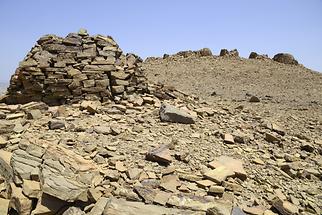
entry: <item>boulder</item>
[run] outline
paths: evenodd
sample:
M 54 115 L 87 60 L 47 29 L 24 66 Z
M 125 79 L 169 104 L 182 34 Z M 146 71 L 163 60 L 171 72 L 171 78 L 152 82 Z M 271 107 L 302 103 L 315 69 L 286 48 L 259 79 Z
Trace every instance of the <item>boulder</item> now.
M 159 112 L 161 121 L 168 122 L 180 123 L 187 124 L 191 124 L 195 123 L 195 121 L 194 117 L 187 112 L 183 110 L 177 108 L 171 105 L 167 104 L 162 104 Z
M 281 63 L 286 64 L 298 65 L 298 61 L 290 54 L 286 53 L 280 53 L 276 54 L 273 58 L 273 60 Z

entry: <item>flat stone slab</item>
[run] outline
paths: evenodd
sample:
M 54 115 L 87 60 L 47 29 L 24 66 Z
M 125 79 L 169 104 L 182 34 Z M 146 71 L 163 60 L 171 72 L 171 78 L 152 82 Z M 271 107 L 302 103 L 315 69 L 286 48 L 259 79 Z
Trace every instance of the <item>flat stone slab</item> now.
M 175 214 L 182 215 L 199 215 L 204 214 L 204 212 L 187 210 L 183 210 L 179 209 L 162 207 L 163 206 L 151 205 L 145 204 L 141 202 L 134 202 L 128 201 L 121 199 L 111 198 L 107 204 L 103 213 L 103 215 L 128 215 L 132 214 L 149 215 L 171 215 Z
M 195 121 L 194 117 L 187 112 L 183 110 L 177 108 L 171 105 L 166 104 L 162 104 L 160 108 L 160 115 L 161 121 L 168 122 L 180 123 L 187 124 L 191 124 L 195 123 Z

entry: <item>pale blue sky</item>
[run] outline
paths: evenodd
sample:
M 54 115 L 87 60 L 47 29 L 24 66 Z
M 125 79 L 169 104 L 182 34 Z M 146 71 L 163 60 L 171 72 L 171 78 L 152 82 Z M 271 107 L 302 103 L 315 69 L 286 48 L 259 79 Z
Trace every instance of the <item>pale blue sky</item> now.
M 159 1 L 143 0 L 129 1 L 67 0 L 0 0 L 0 81 L 8 81 L 19 63 L 41 35 L 52 33 L 61 36 L 65 36 L 70 32 L 76 32 L 82 27 L 87 29 L 90 34 L 99 34 L 111 35 L 125 52 L 133 52 L 144 58 L 148 56 L 161 56 L 165 53 L 174 53 L 181 50 L 193 50 L 208 47 L 217 55 L 222 47 L 230 49 L 237 48 L 243 57 L 247 57 L 251 51 L 267 54 L 271 57 L 278 52 L 288 52 L 293 54 L 299 61 L 307 67 L 317 71 L 322 71 L 322 0 L 228 0 L 224 1 L 206 0 L 165 0 Z

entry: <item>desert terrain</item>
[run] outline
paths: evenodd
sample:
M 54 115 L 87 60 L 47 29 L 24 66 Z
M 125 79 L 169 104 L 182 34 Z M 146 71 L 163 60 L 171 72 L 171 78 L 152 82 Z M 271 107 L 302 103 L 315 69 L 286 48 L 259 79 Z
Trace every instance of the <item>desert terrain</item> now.
M 322 192 L 322 74 L 298 65 L 280 63 L 268 58 L 248 59 L 237 56 L 221 56 L 214 54 L 195 54 L 186 55 L 176 54 L 162 58 L 153 56 L 141 62 L 135 61 L 136 68 L 140 68 L 146 78 L 147 90 L 131 93 L 127 91 L 111 100 L 97 101 L 81 100 L 59 105 L 49 105 L 41 101 L 32 101 L 25 104 L 0 104 L 0 214 L 61 214 L 65 215 L 102 214 L 213 214 L 232 215 L 249 214 L 258 215 L 321 214 Z M 88 36 L 82 31 L 82 40 Z M 125 70 L 132 68 L 128 62 Z M 18 84 L 10 89 L 18 89 Z

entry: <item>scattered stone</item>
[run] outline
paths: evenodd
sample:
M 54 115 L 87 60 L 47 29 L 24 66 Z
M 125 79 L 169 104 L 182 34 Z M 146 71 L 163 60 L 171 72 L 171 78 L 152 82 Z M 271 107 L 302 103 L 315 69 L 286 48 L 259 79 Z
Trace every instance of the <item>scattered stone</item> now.
M 255 206 L 253 207 L 244 207 L 243 210 L 245 212 L 248 214 L 255 215 L 263 215 L 265 210 L 267 210 L 261 206 Z
M 24 215 L 28 215 L 31 213 L 32 207 L 32 200 L 31 200 L 24 195 L 21 188 L 17 187 L 16 186 L 14 183 L 10 183 L 10 192 L 11 190 L 10 197 L 11 195 L 10 203 L 10 207 L 11 207 L 16 210 L 19 214 Z
M 197 181 L 196 184 L 202 188 L 206 188 L 211 186 L 215 184 L 213 181 L 207 180 L 200 180 L 202 181 Z
M 96 202 L 96 203 L 92 209 L 89 213 L 86 214 L 88 215 L 102 215 L 109 200 L 108 198 L 102 197 Z
M 42 114 L 40 110 L 36 109 L 34 110 L 30 110 L 27 114 L 27 119 L 31 119 L 36 120 L 41 118 L 42 116 Z
M 280 214 L 285 215 L 298 214 L 299 210 L 297 206 L 287 201 L 284 201 L 278 198 L 277 197 L 274 201 L 273 199 L 273 206 Z
M 0 214 L 7 215 L 8 213 L 9 204 L 10 200 L 5 199 L 1 198 L 0 199 Z
M 285 130 L 278 125 L 274 123 L 272 123 L 272 130 L 281 135 L 284 136 L 286 132 L 285 131 Z
M 142 172 L 142 170 L 137 168 L 132 168 L 128 170 L 127 169 L 127 174 L 130 179 L 133 180 L 137 180 Z
M 6 120 L 12 120 L 20 118 L 23 118 L 25 115 L 25 113 L 16 113 L 14 114 L 9 114 L 6 116 Z
M 175 192 L 176 192 L 178 186 L 179 187 L 181 185 L 181 181 L 180 183 L 179 179 L 177 175 L 167 175 L 162 177 L 160 187 L 161 187 L 166 190 L 168 191 Z
M 159 191 L 155 196 L 153 202 L 160 205 L 164 205 L 162 206 L 166 205 L 166 204 L 168 200 L 172 194 L 167 192 L 161 191 Z
M 261 165 L 264 165 L 266 163 L 264 161 L 259 158 L 255 158 L 251 161 L 253 161 L 253 163 Z
M 235 159 L 231 157 L 225 156 L 220 156 L 218 159 L 213 161 L 208 164 L 211 168 L 217 168 L 221 167 L 220 171 L 218 170 L 220 172 L 225 173 L 230 175 L 232 173 L 227 170 L 227 169 L 231 170 L 235 175 L 232 175 L 242 179 L 240 180 L 245 180 L 247 177 L 247 175 L 243 167 L 243 163 L 241 160 Z M 227 168 L 222 168 L 222 166 L 226 167 Z
M 39 198 L 40 194 L 41 194 L 41 190 L 40 183 L 36 181 L 26 180 L 27 179 L 23 180 L 23 190 L 22 190 L 24 194 L 25 195 L 30 198 Z
M 224 142 L 228 144 L 234 144 L 235 143 L 234 138 L 231 134 L 226 133 L 225 135 L 224 133 Z
M 211 170 L 205 173 L 204 176 L 206 178 L 219 184 L 220 184 L 224 181 L 225 181 L 227 177 L 231 177 L 235 175 L 235 173 L 230 169 L 225 166 L 220 166 L 213 170 Z
M 255 103 L 260 102 L 260 99 L 259 98 L 255 96 L 251 96 L 251 99 L 250 97 L 249 102 Z
M 14 174 L 13 175 L 13 170 L 11 166 L 11 162 L 12 154 L 11 152 L 3 151 L 5 150 L 0 150 L 0 170 L 1 176 L 5 178 L 8 182 L 11 182 L 13 178 Z
M 153 149 L 146 154 L 146 159 L 150 161 L 158 162 L 159 163 L 168 165 L 169 164 L 172 162 L 172 159 L 168 145 L 161 145 L 158 147 Z
M 185 111 L 179 109 L 173 106 L 166 104 L 162 104 L 160 108 L 160 115 L 161 121 L 170 122 L 180 123 L 187 124 L 191 124 L 195 123 L 195 118 Z
M 61 120 L 51 120 L 50 122 L 49 120 L 48 126 L 49 124 L 49 129 L 53 130 L 58 129 L 65 128 L 65 122 Z
M 127 169 L 124 165 L 124 163 L 120 161 L 116 161 L 115 166 L 116 170 L 118 170 L 120 172 L 126 172 L 127 170 Z
M 271 133 L 265 133 L 265 140 L 272 143 L 280 142 L 280 139 L 278 137 Z
M 70 207 L 61 215 L 85 215 L 85 211 L 84 213 L 80 208 L 76 207 Z
M 288 64 L 298 65 L 298 61 L 296 60 L 295 59 L 291 54 L 285 53 L 278 53 L 280 54 L 276 54 L 273 58 L 273 60 L 281 63 Z
M 178 214 L 191 215 L 195 215 L 199 214 L 194 211 L 186 210 L 182 210 L 173 208 L 169 208 L 161 206 L 144 204 L 145 203 L 139 202 L 128 201 L 121 199 L 111 198 L 106 206 L 103 214 L 106 215 L 115 215 L 128 214 L 153 215 L 163 215 Z
M 146 187 L 139 186 L 135 186 L 137 187 L 134 187 L 135 192 L 144 200 L 144 202 L 149 204 L 153 203 L 154 200 L 157 193 L 156 190 Z
M 301 150 L 303 150 L 310 153 L 314 152 L 314 148 L 311 144 L 307 143 L 306 143 L 301 146 Z
M 210 194 L 211 193 L 218 194 L 223 194 L 225 190 L 225 188 L 221 186 L 219 186 L 213 185 L 215 186 L 211 186 L 209 189 Z

